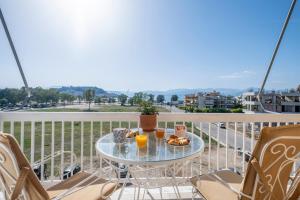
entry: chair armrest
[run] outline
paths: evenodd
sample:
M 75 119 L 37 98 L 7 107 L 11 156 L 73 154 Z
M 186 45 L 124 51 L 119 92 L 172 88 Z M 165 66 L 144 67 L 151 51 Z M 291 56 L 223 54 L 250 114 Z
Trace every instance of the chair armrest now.
M 293 195 L 294 193 L 300 185 L 300 168 L 298 168 L 298 170 L 296 172 L 294 177 L 292 178 L 293 177 L 289 177 L 291 181 L 292 181 L 289 189 L 287 193 L 287 199 L 290 199 Z
M 120 185 L 119 179 L 116 181 L 114 181 L 110 180 L 103 184 L 103 185 L 100 192 L 101 198 L 102 199 L 106 199 L 113 194 L 119 187 L 119 183 Z M 111 183 L 115 183 L 116 184 L 113 190 L 109 195 L 106 196 L 102 193 L 104 193 L 103 190 L 105 189 L 106 185 L 111 184 Z
M 273 198 L 277 200 L 277 197 L 272 193 L 272 189 L 265 175 L 265 174 L 261 168 L 258 161 L 254 156 L 253 159 L 252 158 L 251 163 L 258 175 L 263 185 Z
M 269 184 L 264 172 L 263 171 L 260 166 L 259 163 L 256 158 L 253 158 L 251 161 L 251 163 L 258 175 L 262 183 L 266 189 L 270 192 L 271 192 L 271 186 Z
M 19 199 L 18 198 L 23 188 L 27 177 L 30 171 L 31 170 L 27 167 L 23 167 L 20 171 L 20 174 L 16 182 L 16 184 L 13 192 L 11 196 L 11 200 Z

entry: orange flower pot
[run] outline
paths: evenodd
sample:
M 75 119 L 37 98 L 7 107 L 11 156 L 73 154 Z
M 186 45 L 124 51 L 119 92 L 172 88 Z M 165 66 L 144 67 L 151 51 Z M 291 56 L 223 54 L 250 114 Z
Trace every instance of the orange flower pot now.
M 154 131 L 155 127 L 156 129 L 157 121 L 157 116 L 156 114 L 154 115 L 140 115 L 140 126 L 143 130 L 144 131 Z

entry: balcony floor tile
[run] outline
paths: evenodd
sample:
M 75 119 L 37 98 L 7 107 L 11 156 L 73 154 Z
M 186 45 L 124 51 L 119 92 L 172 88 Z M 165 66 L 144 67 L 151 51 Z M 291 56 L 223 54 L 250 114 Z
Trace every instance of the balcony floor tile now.
M 192 186 L 180 186 L 179 188 L 182 199 L 183 200 L 191 200 L 192 198 Z M 172 187 L 163 187 L 163 199 L 166 200 L 173 200 L 177 199 L 173 189 Z M 124 200 L 133 200 L 134 198 L 134 187 L 130 186 L 125 188 L 121 199 Z M 151 189 L 149 190 L 154 199 L 161 199 L 159 191 L 159 189 Z M 120 190 L 119 190 L 115 192 L 111 197 L 112 200 L 117 200 Z M 149 195 L 145 195 L 145 200 L 151 200 L 150 196 Z M 144 191 L 145 190 L 141 189 L 140 198 L 141 200 Z M 203 200 L 197 196 L 197 197 L 193 199 L 197 200 Z

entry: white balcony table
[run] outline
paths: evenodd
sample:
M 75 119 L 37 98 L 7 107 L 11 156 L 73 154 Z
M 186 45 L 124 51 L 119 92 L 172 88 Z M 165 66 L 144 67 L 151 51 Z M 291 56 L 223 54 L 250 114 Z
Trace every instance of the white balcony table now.
M 96 148 L 98 155 L 102 158 L 112 162 L 125 164 L 128 168 L 132 168 L 138 166 L 149 166 L 153 167 L 168 166 L 178 165 L 179 163 L 183 164 L 192 160 L 200 156 L 203 150 L 205 145 L 203 140 L 198 136 L 194 134 L 187 132 L 187 136 L 189 137 L 190 141 L 189 145 L 183 146 L 175 146 L 167 144 L 165 139 L 160 139 L 156 138 L 155 132 L 143 133 L 148 135 L 147 146 L 141 149 L 137 147 L 136 143 L 135 138 L 128 139 L 125 143 L 119 144 L 113 143 L 113 134 L 111 133 L 107 134 L 99 139 L 96 143 Z M 174 133 L 174 129 L 166 129 L 165 138 L 167 138 Z M 125 182 L 130 182 L 129 175 Z M 120 192 L 120 199 L 123 192 Z

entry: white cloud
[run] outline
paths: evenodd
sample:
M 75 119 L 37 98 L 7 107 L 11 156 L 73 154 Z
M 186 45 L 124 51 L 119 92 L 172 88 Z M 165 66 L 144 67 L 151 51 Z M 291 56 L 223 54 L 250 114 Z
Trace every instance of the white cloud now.
M 247 70 L 243 70 L 245 71 L 238 72 L 234 72 L 230 74 L 224 75 L 217 76 L 219 77 L 217 78 L 224 79 L 238 79 L 250 76 L 250 75 L 254 75 L 255 73 L 255 72 Z

